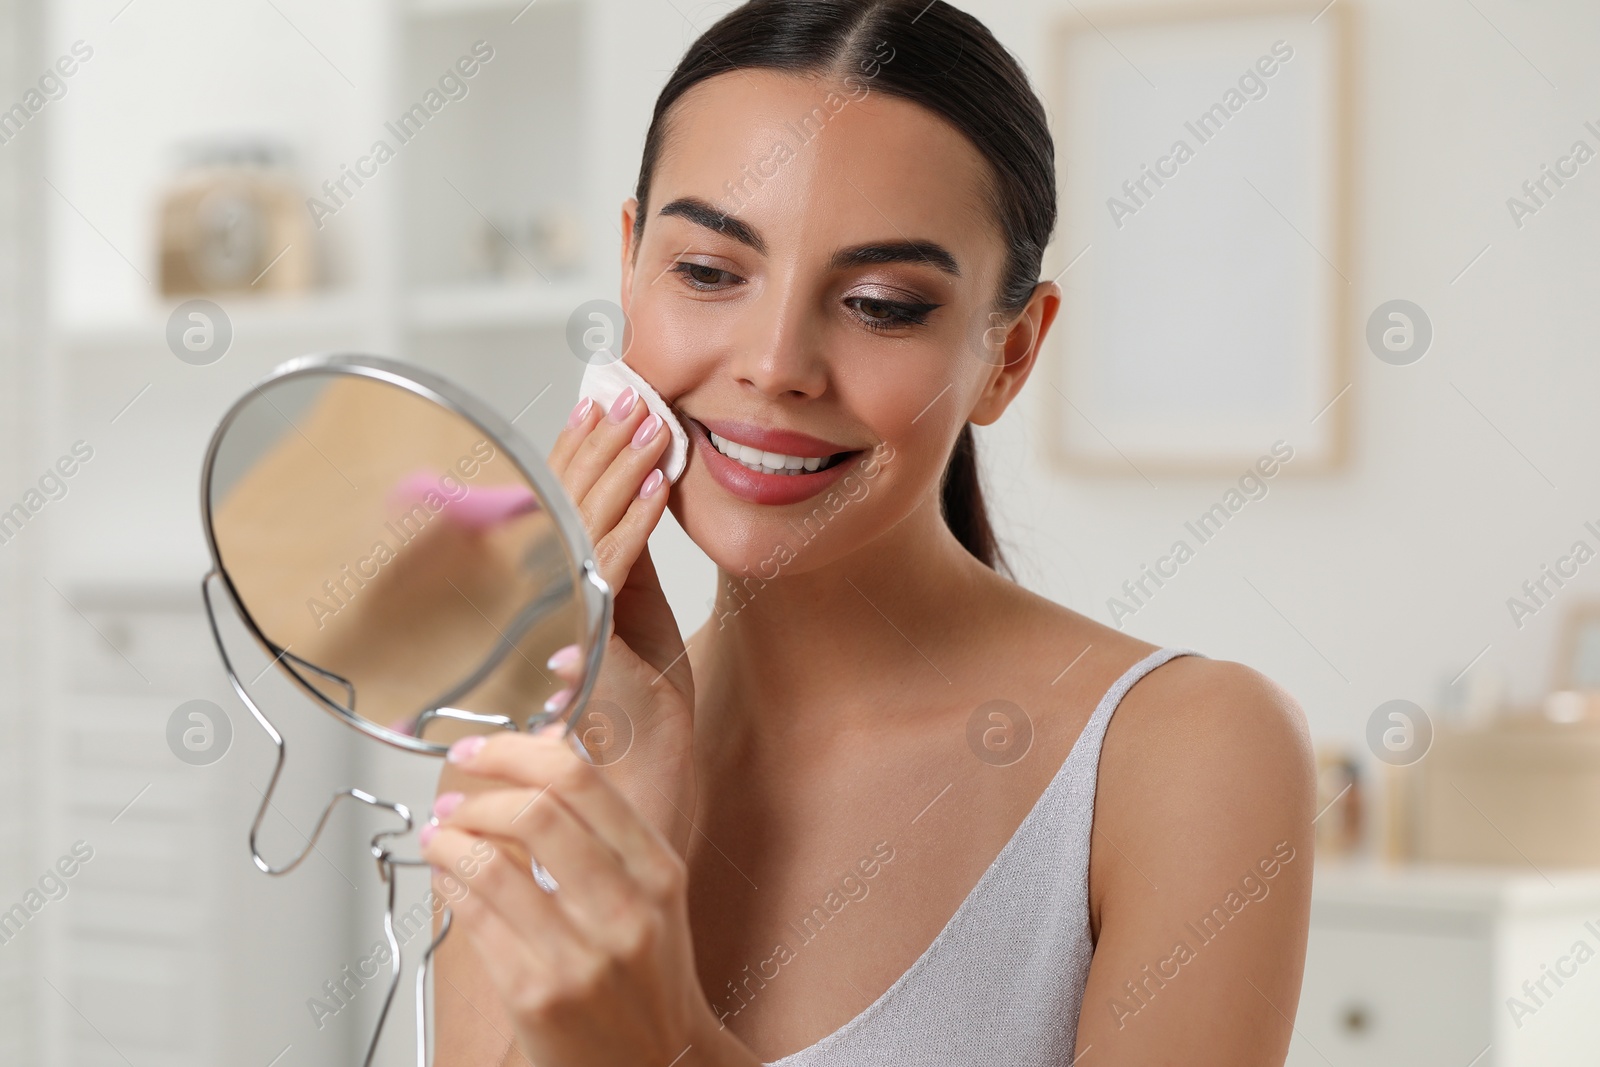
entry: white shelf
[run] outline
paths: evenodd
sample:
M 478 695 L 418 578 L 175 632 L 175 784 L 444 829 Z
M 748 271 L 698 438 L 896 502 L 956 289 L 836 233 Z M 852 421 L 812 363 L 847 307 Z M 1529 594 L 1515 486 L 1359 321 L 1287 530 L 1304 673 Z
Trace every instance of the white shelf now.
M 590 285 L 578 279 L 547 283 L 536 280 L 499 283 L 488 282 L 418 288 L 404 302 L 408 325 L 415 331 L 434 332 L 463 329 L 522 328 L 562 328 L 577 306 L 597 296 Z
M 1386 864 L 1378 862 L 1333 860 L 1317 862 L 1315 907 L 1362 908 L 1382 903 L 1386 907 L 1407 907 L 1429 915 L 1465 913 L 1529 915 L 1568 909 L 1579 903 L 1600 899 L 1600 870 L 1581 867 L 1546 867 L 1544 875 L 1528 866 L 1510 867 L 1433 864 Z
M 258 296 L 223 294 L 202 297 L 173 296 L 134 312 L 56 321 L 51 330 L 59 341 L 72 348 L 96 348 L 145 346 L 164 337 L 168 317 L 179 304 L 195 298 L 211 299 L 228 315 L 236 341 L 241 335 L 274 339 L 314 338 L 332 333 L 360 330 L 367 326 L 372 316 L 369 303 L 349 291 L 330 291 L 290 296 Z

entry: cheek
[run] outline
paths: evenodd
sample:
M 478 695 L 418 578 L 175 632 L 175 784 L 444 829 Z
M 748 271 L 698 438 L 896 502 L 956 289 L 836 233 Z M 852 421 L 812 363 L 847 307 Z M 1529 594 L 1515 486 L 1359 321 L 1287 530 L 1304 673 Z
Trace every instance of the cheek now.
M 958 367 L 951 353 L 922 345 L 891 353 L 872 345 L 835 362 L 833 380 L 850 415 L 894 452 L 894 460 L 884 465 L 886 474 L 892 472 L 897 488 L 908 481 L 936 479 L 942 471 L 949 447 L 971 407 L 971 368 Z
M 681 303 L 662 298 L 660 293 L 635 291 L 628 319 L 627 362 L 665 397 L 675 397 L 693 388 L 710 374 L 715 346 L 706 342 L 703 319 L 697 331 L 693 318 Z M 671 278 L 665 277 L 655 284 L 663 286 L 671 284 Z

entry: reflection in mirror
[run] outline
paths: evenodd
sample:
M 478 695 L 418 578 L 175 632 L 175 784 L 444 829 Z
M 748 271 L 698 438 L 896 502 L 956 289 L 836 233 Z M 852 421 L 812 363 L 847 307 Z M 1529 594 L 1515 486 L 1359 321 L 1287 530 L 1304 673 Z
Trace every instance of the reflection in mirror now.
M 341 373 L 308 373 L 270 380 L 241 402 L 216 444 L 207 502 L 222 572 L 281 666 L 333 708 L 388 736 L 407 735 L 442 746 L 465 734 L 525 726 L 561 684 L 544 665 L 557 648 L 584 641 L 579 575 L 543 500 L 515 460 L 472 421 L 443 405 L 382 379 Z

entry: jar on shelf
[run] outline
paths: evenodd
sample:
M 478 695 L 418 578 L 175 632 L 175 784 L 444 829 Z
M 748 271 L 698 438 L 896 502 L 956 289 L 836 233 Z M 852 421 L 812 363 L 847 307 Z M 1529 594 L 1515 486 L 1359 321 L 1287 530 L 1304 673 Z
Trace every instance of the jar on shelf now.
M 160 200 L 158 233 L 160 290 L 165 295 L 303 292 L 313 287 L 315 256 L 313 233 L 287 149 L 270 140 L 213 138 L 181 145 L 179 171 Z
M 1317 807 L 1320 814 L 1316 820 L 1314 840 L 1318 855 L 1327 857 L 1351 855 L 1360 849 L 1363 836 L 1363 792 L 1359 766 L 1350 752 L 1342 746 L 1323 745 L 1316 750 L 1317 782 Z

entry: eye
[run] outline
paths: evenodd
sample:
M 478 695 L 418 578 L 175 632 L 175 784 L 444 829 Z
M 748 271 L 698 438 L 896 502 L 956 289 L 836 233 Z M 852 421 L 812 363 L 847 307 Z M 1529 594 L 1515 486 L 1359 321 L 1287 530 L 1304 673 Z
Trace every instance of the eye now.
M 728 271 L 703 264 L 685 261 L 681 261 L 671 265 L 670 272 L 680 275 L 691 288 L 701 291 L 711 291 L 722 287 L 717 283 L 724 279 L 737 281 L 737 277 Z
M 906 303 L 867 297 L 847 298 L 846 303 L 854 308 L 859 319 L 870 329 L 885 331 L 910 326 L 925 324 L 929 313 L 941 305 L 930 303 Z

